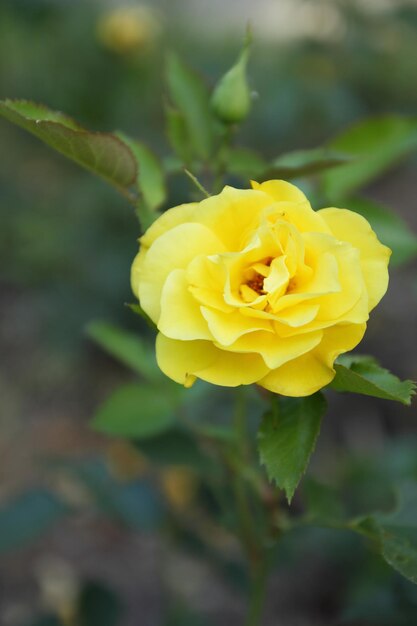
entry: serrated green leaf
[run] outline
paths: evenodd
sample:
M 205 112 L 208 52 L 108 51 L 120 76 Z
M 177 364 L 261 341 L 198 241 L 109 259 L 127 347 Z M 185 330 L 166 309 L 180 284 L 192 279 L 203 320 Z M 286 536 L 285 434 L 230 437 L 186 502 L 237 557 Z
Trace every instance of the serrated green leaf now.
M 393 253 L 390 261 L 392 265 L 399 265 L 408 261 L 417 255 L 417 237 L 403 219 L 392 210 L 368 199 L 362 198 L 356 198 L 353 200 L 349 200 L 349 209 L 354 211 L 360 214 L 368 220 L 380 240 L 391 249 Z
M 148 385 L 129 384 L 118 389 L 106 399 L 103 405 L 99 408 L 90 424 L 93 429 L 110 435 L 139 439 L 153 437 L 169 429 L 175 420 L 175 408 L 173 404 L 174 398 L 165 392 L 161 392 L 160 388 Z
M 171 101 L 182 115 L 187 129 L 188 139 L 194 149 L 197 156 L 206 160 L 211 154 L 213 141 L 213 120 L 209 104 L 209 91 L 199 76 L 192 71 L 177 55 L 170 53 L 167 62 L 167 80 Z
M 52 111 L 46 107 L 22 100 L 5 100 L 0 102 L 0 115 L 35 135 L 45 143 L 70 159 L 92 172 L 98 175 L 114 186 L 120 191 L 125 191 L 135 183 L 137 175 L 137 165 L 131 150 L 114 134 L 89 131 L 83 128 L 73 120 L 60 112 Z
M 352 161 L 352 156 L 348 154 L 327 148 L 318 148 L 316 149 L 298 150 L 284 154 L 274 160 L 270 165 L 268 172 L 268 177 L 288 179 L 299 177 L 308 176 L 337 167 Z
M 157 366 L 154 353 L 154 348 L 146 344 L 145 341 L 136 334 L 123 330 L 116 326 L 102 321 L 93 321 L 86 328 L 87 335 L 109 354 L 152 382 L 163 378 Z
M 330 386 L 337 391 L 346 391 L 396 401 L 406 405 L 410 405 L 412 397 L 415 392 L 415 385 L 411 380 L 402 381 L 397 377 L 382 367 L 371 357 L 367 357 L 351 355 L 339 357 L 335 365 L 336 375 Z
M 274 398 L 273 410 L 265 414 L 258 432 L 258 446 L 261 463 L 265 465 L 269 479 L 276 483 L 278 487 L 285 490 L 288 501 L 290 502 L 297 486 L 307 467 L 319 433 L 322 419 L 326 409 L 326 402 L 322 393 L 317 393 L 311 396 L 303 398 Z
M 371 182 L 412 152 L 417 149 L 417 118 L 392 115 L 370 119 L 360 122 L 342 133 L 328 144 L 328 148 L 350 154 L 355 159 L 350 163 L 346 164 L 324 173 L 322 179 L 324 192 L 330 200 L 340 200 Z
M 9 502 L 4 502 L 0 509 L 0 553 L 7 552 L 24 546 L 36 539 L 64 516 L 69 511 L 64 503 L 52 493 L 42 489 L 35 489 L 26 492 Z
M 137 186 L 140 193 L 142 193 L 144 201 L 151 212 L 155 211 L 165 202 L 167 193 L 165 178 L 161 163 L 152 150 L 143 143 L 129 137 L 124 133 L 118 131 L 117 135 L 123 142 L 127 144 L 136 159 L 138 166 Z

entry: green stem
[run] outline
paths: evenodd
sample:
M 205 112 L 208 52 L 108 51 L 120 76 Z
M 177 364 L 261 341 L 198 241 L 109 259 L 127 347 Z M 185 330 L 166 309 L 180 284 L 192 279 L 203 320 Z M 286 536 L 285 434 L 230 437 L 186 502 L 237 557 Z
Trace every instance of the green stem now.
M 267 572 L 267 561 L 265 551 L 260 542 L 258 533 L 253 519 L 248 496 L 246 482 L 240 470 L 236 469 L 234 473 L 234 489 L 237 512 L 239 521 L 241 543 L 246 555 L 249 568 L 250 586 L 250 598 L 247 618 L 245 624 L 247 626 L 259 626 L 266 592 Z M 246 410 L 246 403 L 245 388 L 241 387 L 236 389 L 236 397 L 234 419 L 235 442 L 237 454 L 243 465 L 249 463 L 249 448 L 247 439 Z
M 267 570 L 266 561 L 264 557 L 260 563 L 252 567 L 251 578 L 251 584 L 248 613 L 246 619 L 245 626 L 260 626 L 266 593 L 267 581 Z
M 195 186 L 202 194 L 204 196 L 207 198 L 211 197 L 209 193 L 200 182 L 188 169 L 184 168 L 184 172 L 187 176 L 192 182 Z
M 219 193 L 223 187 L 225 175 L 227 171 L 227 154 L 232 144 L 233 138 L 236 128 L 235 126 L 229 126 L 225 126 L 216 158 L 217 163 L 214 169 L 213 194 Z

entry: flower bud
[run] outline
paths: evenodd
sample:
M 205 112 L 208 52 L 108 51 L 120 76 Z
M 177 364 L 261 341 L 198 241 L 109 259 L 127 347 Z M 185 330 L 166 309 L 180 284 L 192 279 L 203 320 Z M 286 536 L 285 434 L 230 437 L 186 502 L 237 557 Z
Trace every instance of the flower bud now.
M 248 45 L 246 45 L 235 64 L 220 80 L 216 86 L 212 95 L 211 104 L 213 110 L 216 116 L 223 122 L 227 124 L 232 124 L 242 122 L 247 116 L 251 107 L 251 95 L 247 80 L 246 71 L 247 64 L 249 57 L 249 52 Z

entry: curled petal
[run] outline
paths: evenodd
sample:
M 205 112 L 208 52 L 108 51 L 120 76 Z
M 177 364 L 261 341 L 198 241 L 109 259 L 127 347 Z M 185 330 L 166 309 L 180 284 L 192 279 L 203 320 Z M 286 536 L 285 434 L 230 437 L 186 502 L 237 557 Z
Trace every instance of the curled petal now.
M 156 347 L 156 354 L 159 367 L 169 377 L 179 383 L 188 386 L 194 381 L 196 377 L 214 384 L 233 387 L 241 385 L 251 384 L 264 377 L 268 370 L 262 358 L 255 354 L 239 354 L 219 349 L 213 343 L 206 341 L 181 341 L 170 339 L 160 333 L 157 338 Z
M 343 241 L 347 241 L 360 251 L 360 261 L 369 301 L 368 308 L 370 312 L 378 303 L 386 292 L 388 285 L 388 264 L 391 253 L 389 248 L 380 243 L 367 220 L 362 216 L 346 209 L 326 208 L 318 212 L 325 220 L 335 237 Z
M 258 382 L 263 387 L 273 392 L 288 396 L 297 397 L 311 395 L 331 382 L 336 374 L 333 367 L 334 361 L 339 355 L 353 349 L 361 340 L 366 329 L 366 324 L 339 325 L 329 328 L 324 332 L 322 340 L 318 346 L 310 352 L 288 362 L 272 371 L 263 379 Z
M 161 313 L 158 324 L 158 329 L 165 335 L 173 339 L 187 340 L 200 339 L 213 340 L 206 321 L 201 313 L 201 308 L 199 304 L 190 292 L 185 270 L 178 269 L 171 272 L 165 282 L 161 296 Z
M 160 302 L 163 286 L 169 274 L 176 269 L 185 269 L 192 259 L 201 254 L 209 255 L 224 250 L 223 245 L 211 230 L 201 224 L 193 223 L 187 223 L 179 225 L 163 234 L 152 244 L 146 254 L 140 253 L 134 263 L 135 268 L 134 272 L 137 282 L 137 290 L 142 307 L 154 322 L 158 322 L 160 314 Z

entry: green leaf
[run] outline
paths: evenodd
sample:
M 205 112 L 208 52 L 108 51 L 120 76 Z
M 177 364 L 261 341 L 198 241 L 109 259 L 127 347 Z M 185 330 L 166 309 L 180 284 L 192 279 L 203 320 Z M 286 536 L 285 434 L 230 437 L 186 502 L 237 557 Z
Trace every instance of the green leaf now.
M 288 179 L 316 174 L 352 161 L 352 156 L 348 154 L 326 148 L 318 148 L 316 149 L 298 150 L 284 154 L 273 161 L 268 172 L 268 177 L 271 176 L 278 178 Z
M 136 334 L 128 332 L 108 323 L 99 321 L 93 321 L 87 327 L 86 331 L 88 336 L 107 352 L 115 358 L 149 380 L 154 382 L 163 378 L 156 363 L 153 347 L 149 346 Z
M 119 626 L 122 615 L 122 606 L 119 597 L 111 590 L 100 583 L 94 582 L 88 582 L 83 588 L 81 592 L 78 605 L 77 622 L 80 626 Z
M 309 523 L 315 523 L 319 525 L 330 526 L 344 522 L 346 518 L 346 513 L 342 502 L 340 498 L 340 491 L 333 487 L 321 483 L 311 478 L 307 477 L 303 483 L 303 492 L 306 502 L 306 516 Z
M 64 516 L 68 511 L 64 503 L 53 494 L 42 489 L 36 489 L 22 494 L 12 501 L 4 503 L 0 509 L 0 553 L 7 552 L 24 546 L 36 539 Z
M 0 115 L 28 131 L 36 136 L 48 145 L 85 168 L 100 176 L 119 190 L 126 193 L 129 187 L 135 183 L 137 175 L 137 164 L 131 151 L 115 134 L 87 131 L 70 118 L 59 112 L 53 111 L 44 106 L 21 100 L 5 100 L 0 102 Z
M 330 142 L 328 148 L 350 154 L 355 159 L 350 163 L 345 164 L 325 173 L 322 178 L 324 191 L 329 199 L 337 201 L 344 198 L 355 191 L 371 182 L 408 155 L 417 148 L 417 118 L 389 115 L 360 122 L 344 132 Z
M 381 538 L 382 546 L 382 555 L 387 563 L 406 578 L 417 584 L 417 541 L 412 544 L 407 538 L 396 535 L 388 534 L 383 533 Z M 416 540 L 417 538 L 417 529 L 416 531 Z
M 168 140 L 173 150 L 180 159 L 183 164 L 189 164 L 191 161 L 191 156 L 190 143 L 184 115 L 174 108 L 167 105 L 165 109 L 166 129 Z
M 236 175 L 245 179 L 259 179 L 268 169 L 268 163 L 258 154 L 251 150 L 243 148 L 235 148 L 229 150 L 226 157 L 227 168 L 229 173 Z
M 417 487 L 415 483 L 405 482 L 397 487 L 397 505 L 394 511 L 387 514 L 376 514 L 370 518 L 370 527 L 377 532 L 377 538 L 383 558 L 396 570 L 406 578 L 417 584 Z
M 265 465 L 268 476 L 271 481 L 275 481 L 278 487 L 285 490 L 288 501 L 290 502 L 297 486 L 307 467 L 319 433 L 322 419 L 326 409 L 326 402 L 322 393 L 317 393 L 311 396 L 303 398 L 275 398 L 272 410 L 264 415 L 258 434 L 258 446 L 261 463 Z
M 158 158 L 149 147 L 142 143 L 129 137 L 121 131 L 116 134 L 131 150 L 137 162 L 138 167 L 137 188 L 142 193 L 144 201 L 151 212 L 155 211 L 166 201 L 167 192 L 165 178 L 161 163 Z
M 139 439 L 153 437 L 170 428 L 174 422 L 175 414 L 175 408 L 173 404 L 173 397 L 163 389 L 148 385 L 129 384 L 118 389 L 110 396 L 98 410 L 91 423 L 92 427 L 96 430 L 111 435 Z
M 205 160 L 210 156 L 212 150 L 213 136 L 213 121 L 209 104 L 209 92 L 202 80 L 174 54 L 170 53 L 167 62 L 167 81 L 172 102 L 183 116 L 187 131 L 189 141 L 193 147 L 197 156 Z
M 411 380 L 402 381 L 394 375 L 379 365 L 376 360 L 371 357 L 356 355 L 346 355 L 339 358 L 335 365 L 336 375 L 330 386 L 337 391 L 346 391 L 396 401 L 406 405 L 410 405 L 412 397 L 415 392 L 415 385 Z
M 417 237 L 410 229 L 406 222 L 392 210 L 380 205 L 373 201 L 363 198 L 359 198 L 349 201 L 349 209 L 350 209 L 360 214 L 368 220 L 375 231 L 379 239 L 392 250 L 391 264 L 395 265 L 399 265 L 408 261 L 417 255 Z

